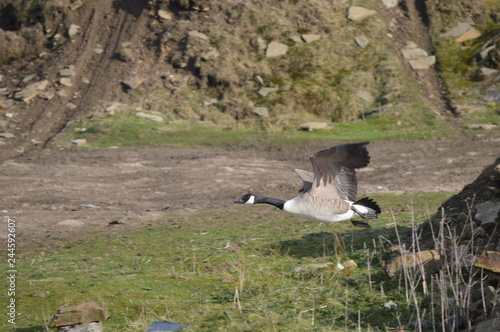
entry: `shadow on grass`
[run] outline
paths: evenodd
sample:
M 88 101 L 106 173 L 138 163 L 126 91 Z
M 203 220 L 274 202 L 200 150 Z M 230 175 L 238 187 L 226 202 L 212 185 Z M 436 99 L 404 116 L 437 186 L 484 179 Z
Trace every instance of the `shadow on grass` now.
M 297 239 L 284 240 L 270 244 L 267 248 L 279 254 L 291 256 L 296 258 L 333 256 L 332 255 L 346 252 L 352 250 L 359 250 L 364 248 L 366 244 L 369 248 L 373 248 L 373 240 L 377 241 L 378 246 L 378 239 L 382 237 L 387 238 L 396 239 L 396 228 L 379 227 L 370 229 L 338 232 L 333 231 L 329 232 L 322 232 L 305 234 L 301 238 Z M 404 240 L 407 234 L 411 234 L 411 227 L 403 226 L 398 226 L 397 231 L 401 239 Z

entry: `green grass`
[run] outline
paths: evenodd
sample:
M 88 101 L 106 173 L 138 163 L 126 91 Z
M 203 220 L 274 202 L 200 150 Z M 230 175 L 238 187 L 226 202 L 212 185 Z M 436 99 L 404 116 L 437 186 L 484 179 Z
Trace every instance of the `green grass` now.
M 300 130 L 275 132 L 255 129 L 226 129 L 210 124 L 195 122 L 184 122 L 171 124 L 155 122 L 151 120 L 140 118 L 135 115 L 136 111 L 127 111 L 101 118 L 83 119 L 71 125 L 64 135 L 59 138 L 59 144 L 66 147 L 70 146 L 73 139 L 86 138 L 88 147 L 97 148 L 158 145 L 205 147 L 257 146 L 266 147 L 299 144 L 314 140 L 343 141 L 356 141 L 413 140 L 419 140 L 451 135 L 449 127 L 440 120 L 431 115 L 425 116 L 427 123 L 423 123 L 411 118 L 407 119 L 383 113 L 380 117 L 352 122 L 338 123 L 331 124 L 328 129 L 309 132 Z M 79 132 L 80 128 L 86 128 L 85 132 Z
M 85 234 L 56 250 L 47 245 L 24 244 L 18 262 L 17 300 L 18 308 L 17 326 L 33 331 L 42 330 L 59 307 L 93 301 L 109 308 L 111 316 L 104 324 L 107 331 L 143 331 L 151 322 L 164 320 L 191 325 L 186 331 L 343 331 L 377 327 L 383 331 L 401 327 L 412 332 L 413 326 L 409 321 L 414 309 L 405 300 L 398 281 L 390 280 L 381 273 L 381 248 L 397 242 L 395 223 L 400 234 L 405 234 L 413 221 L 424 221 L 450 193 L 441 192 L 405 195 L 371 194 L 385 210 L 380 218 L 371 222 L 373 228 L 368 230 L 353 227 L 349 222 L 325 225 L 296 218 L 267 206 L 208 207 L 205 212 L 188 215 L 168 215 L 163 219 L 149 224 L 121 225 L 86 230 Z M 359 267 L 338 270 L 336 265 L 352 258 Z M 382 305 L 390 299 L 399 306 L 389 310 Z M 366 249 L 370 249 L 372 259 L 369 271 Z M 373 283 L 368 284 L 368 272 Z M 399 324 L 397 316 L 404 317 Z

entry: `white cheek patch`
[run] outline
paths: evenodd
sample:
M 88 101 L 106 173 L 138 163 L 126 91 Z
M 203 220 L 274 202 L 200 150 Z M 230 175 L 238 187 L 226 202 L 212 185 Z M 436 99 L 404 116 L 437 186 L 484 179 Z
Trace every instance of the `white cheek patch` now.
M 255 204 L 255 198 L 253 195 L 244 203 L 247 204 Z

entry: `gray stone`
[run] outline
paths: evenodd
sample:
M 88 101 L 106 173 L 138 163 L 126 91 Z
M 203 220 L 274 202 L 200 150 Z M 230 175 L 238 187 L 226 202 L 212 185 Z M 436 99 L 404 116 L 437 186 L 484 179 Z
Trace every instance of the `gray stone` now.
M 480 52 L 480 56 L 481 60 L 486 60 L 489 56 L 489 52 L 497 47 L 495 46 L 497 45 L 492 45 L 488 47 L 487 48 Z
M 85 222 L 84 222 L 80 220 L 72 219 L 65 219 L 67 220 L 63 220 L 57 223 L 58 226 L 71 227 L 80 227 L 85 226 Z M 74 141 L 76 141 L 75 139 Z
M 91 323 L 76 325 L 67 326 L 63 326 L 58 328 L 58 332 L 102 332 L 104 331 L 104 327 L 102 323 L 103 322 L 91 322 Z
M 358 6 L 350 6 L 348 10 L 347 17 L 349 20 L 356 21 L 360 21 L 377 14 L 377 11 Z
M 367 91 L 361 90 L 357 92 L 356 91 L 356 95 L 361 99 L 369 103 L 373 103 L 375 102 L 375 98 Z
M 266 107 L 257 107 L 253 109 L 253 112 L 257 115 L 261 117 L 269 117 L 269 109 Z
M 440 257 L 438 253 L 432 249 L 428 251 L 423 251 L 412 254 L 403 255 L 386 262 L 385 269 L 386 274 L 391 278 L 398 278 L 403 275 L 405 269 L 412 269 L 413 273 L 420 274 L 423 272 L 426 274 L 431 274 L 437 272 L 440 268 Z
M 420 59 L 428 57 L 428 53 L 424 50 L 420 48 L 405 48 L 401 50 L 402 53 L 404 58 L 410 60 Z
M 81 28 L 79 25 L 71 24 L 68 29 L 68 35 L 70 38 L 74 38 L 79 32 Z
M 23 78 L 22 82 L 25 83 L 30 81 L 37 75 L 33 74 L 31 75 L 29 75 Z
M 70 77 L 75 76 L 75 67 L 74 65 L 70 65 L 70 66 L 59 71 L 59 76 L 64 77 Z
M 72 325 L 85 324 L 93 322 L 98 322 L 106 320 L 109 316 L 108 309 L 94 302 L 90 302 L 68 307 L 63 307 L 58 309 L 52 320 L 50 324 L 51 327 L 56 327 Z
M 258 93 L 262 96 L 265 97 L 269 95 L 271 93 L 278 91 L 278 88 L 274 87 L 262 87 L 259 91 Z
M 398 5 L 399 0 L 382 0 L 382 3 L 388 8 L 392 8 Z
M 360 36 L 355 37 L 355 41 L 358 46 L 364 49 L 365 48 L 367 47 L 370 41 L 369 41 L 368 37 L 364 35 L 360 35 Z
M 436 60 L 436 57 L 434 56 L 428 56 L 428 57 L 420 59 L 410 60 L 409 62 L 412 68 L 416 70 L 422 70 L 427 69 L 435 64 Z
M 4 133 L 0 133 L 0 138 L 11 138 L 15 137 L 14 134 L 7 132 L 2 132 Z
M 496 221 L 499 217 L 500 209 L 500 202 L 494 202 L 489 201 L 476 205 L 476 211 L 475 218 L 480 224 L 481 228 L 486 228 L 495 225 Z
M 60 79 L 59 83 L 64 86 L 69 87 L 73 86 L 72 85 L 71 79 L 67 77 L 64 77 Z
M 312 34 L 303 34 L 305 35 L 301 35 L 301 39 L 306 43 L 310 43 L 314 41 L 318 40 L 322 37 L 320 35 Z
M 483 98 L 483 101 L 494 103 L 499 103 L 500 101 L 500 89 L 495 89 L 487 92 Z
M 191 38 L 198 39 L 206 41 L 210 40 L 208 39 L 210 38 L 206 35 L 200 32 L 196 31 L 191 31 L 188 33 L 188 37 Z
M 162 113 L 154 112 L 154 115 L 153 112 L 138 112 L 137 111 L 136 116 L 144 118 L 157 122 L 163 122 L 163 117 L 160 115 L 158 115 Z
M 170 14 L 171 13 L 165 10 L 161 9 L 159 10 L 158 11 L 158 15 L 161 19 L 168 20 L 172 20 L 172 15 Z
M 76 1 L 71 1 L 69 5 L 70 10 L 75 11 L 82 7 L 83 5 L 81 1 L 79 0 L 74 0 Z
M 221 56 L 217 49 L 213 49 L 206 52 L 201 55 L 201 60 L 206 61 L 210 60 L 211 59 L 215 59 Z
M 188 327 L 188 325 L 175 323 L 169 322 L 153 322 L 149 327 L 147 331 L 145 332 L 151 332 L 172 331 L 179 331 L 183 329 L 184 327 Z
M 48 80 L 38 82 L 30 84 L 20 91 L 19 91 L 15 93 L 15 99 L 19 99 L 25 101 L 23 102 L 28 102 L 35 97 L 40 93 L 46 88 L 48 84 Z
M 40 97 L 46 100 L 50 100 L 55 97 L 55 92 L 51 90 L 47 91 L 45 91 L 39 94 Z
M 462 35 L 467 31 L 473 27 L 468 23 L 464 22 L 457 25 L 447 32 L 445 35 L 449 36 L 458 37 Z
M 483 68 L 480 68 L 481 73 L 486 76 L 490 76 L 499 72 L 498 70 L 490 68 L 485 67 L 481 67 Z
M 477 324 L 474 330 L 476 332 L 496 332 L 500 331 L 500 318 L 496 317 L 498 318 L 496 318 L 481 322 Z
M 287 45 L 277 42 L 273 41 L 267 46 L 266 53 L 266 57 L 274 57 L 284 55 L 287 53 L 288 47 Z

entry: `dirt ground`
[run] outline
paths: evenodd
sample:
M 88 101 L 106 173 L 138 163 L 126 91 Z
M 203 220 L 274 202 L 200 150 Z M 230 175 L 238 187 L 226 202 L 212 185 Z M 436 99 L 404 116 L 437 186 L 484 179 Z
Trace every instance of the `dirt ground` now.
M 232 200 L 248 192 L 288 199 L 296 195 L 301 183 L 292 168 L 312 169 L 307 158 L 317 150 L 329 147 L 318 142 L 299 149 L 272 151 L 264 151 L 257 148 L 240 150 L 236 149 L 194 149 L 166 147 L 123 149 L 65 151 L 46 149 L 33 156 L 8 160 L 0 164 L 0 181 L 2 189 L 0 200 L 0 215 L 16 219 L 18 236 L 24 244 L 31 242 L 63 242 L 93 226 L 104 227 L 112 223 L 134 224 L 164 218 L 174 213 L 193 213 L 207 206 L 214 206 L 233 209 Z M 368 146 L 372 158 L 369 166 L 358 171 L 359 194 L 383 192 L 456 191 L 475 179 L 485 167 L 500 156 L 500 132 L 488 134 L 423 142 L 375 142 Z M 6 229 L 2 228 L 0 237 L 5 238 Z

